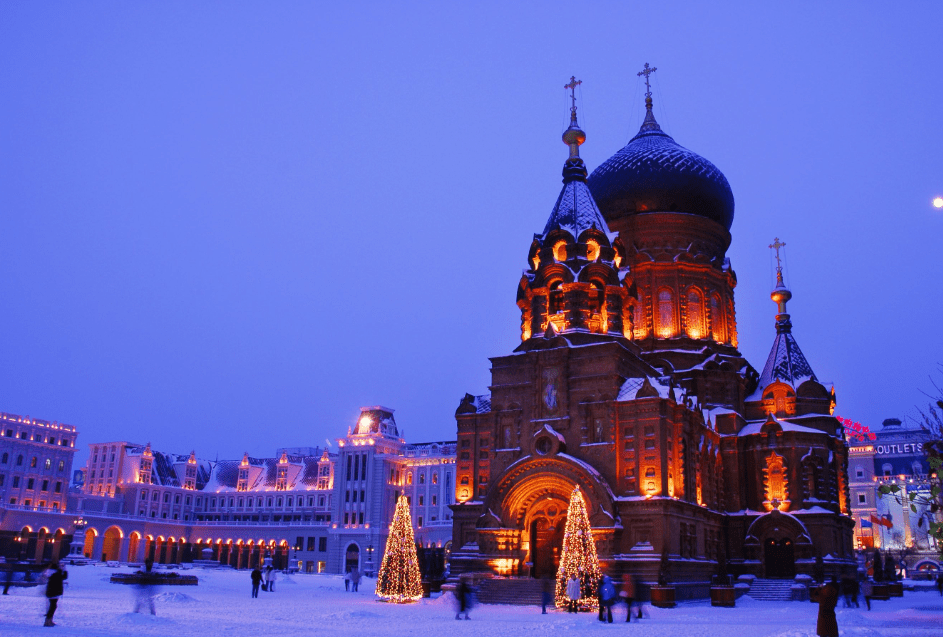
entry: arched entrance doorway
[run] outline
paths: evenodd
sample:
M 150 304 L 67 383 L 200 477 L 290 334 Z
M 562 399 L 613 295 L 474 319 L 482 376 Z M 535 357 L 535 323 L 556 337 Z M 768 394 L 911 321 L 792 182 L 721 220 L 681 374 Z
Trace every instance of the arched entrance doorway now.
M 94 544 L 99 532 L 91 528 L 85 531 L 84 552 L 84 556 L 89 559 L 92 559 L 94 550 Z
M 345 559 L 345 572 L 352 570 L 355 568 L 359 568 L 359 558 L 360 550 L 358 546 L 352 543 L 347 547 Z
M 779 539 L 769 538 L 764 541 L 765 556 L 765 574 L 767 578 L 793 578 L 795 575 L 795 560 L 794 547 L 792 541 L 787 538 Z
M 532 564 L 532 575 L 537 578 L 555 576 L 558 568 L 566 521 L 567 504 L 561 499 L 552 496 L 540 500 L 533 505 L 527 517 L 528 538 L 530 549 L 529 560 Z
M 122 538 L 122 534 L 121 530 L 113 526 L 106 529 L 104 536 L 101 561 L 120 560 L 120 547 Z
M 131 533 L 129 540 L 129 545 L 127 557 L 127 562 L 132 563 L 138 561 L 138 552 L 142 535 L 136 531 Z

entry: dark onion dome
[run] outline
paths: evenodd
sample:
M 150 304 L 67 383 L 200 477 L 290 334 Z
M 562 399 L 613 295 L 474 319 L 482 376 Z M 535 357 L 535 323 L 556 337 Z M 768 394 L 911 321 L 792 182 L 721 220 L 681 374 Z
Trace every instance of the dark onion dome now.
M 646 97 L 646 116 L 638 134 L 623 148 L 594 170 L 587 182 L 594 199 L 609 224 L 617 224 L 618 220 L 634 213 L 647 212 L 678 212 L 696 214 L 713 220 L 722 225 L 729 231 L 734 217 L 734 197 L 725 176 L 711 162 L 681 146 L 661 130 L 653 115 L 651 97 Z

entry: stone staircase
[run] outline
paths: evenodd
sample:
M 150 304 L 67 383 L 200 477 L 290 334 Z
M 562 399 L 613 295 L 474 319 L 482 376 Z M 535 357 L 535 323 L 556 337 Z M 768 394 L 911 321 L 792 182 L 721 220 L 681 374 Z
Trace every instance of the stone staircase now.
M 491 578 L 478 581 L 476 596 L 478 602 L 486 604 L 535 605 L 541 605 L 541 598 L 542 584 L 540 580 L 529 578 Z
M 791 587 L 794 581 L 790 579 L 761 579 L 757 578 L 753 582 L 747 594 L 755 600 L 766 601 L 792 601 L 792 596 Z

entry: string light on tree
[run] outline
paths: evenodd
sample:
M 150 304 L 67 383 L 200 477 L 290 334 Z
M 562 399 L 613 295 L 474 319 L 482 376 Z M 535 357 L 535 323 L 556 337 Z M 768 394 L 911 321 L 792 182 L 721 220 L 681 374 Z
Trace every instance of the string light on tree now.
M 377 577 L 376 593 L 381 599 L 396 603 L 406 603 L 420 600 L 422 596 L 421 577 L 417 556 L 410 511 L 406 495 L 399 497 L 394 514 L 381 565 Z
M 600 576 L 599 563 L 585 502 L 578 485 L 572 491 L 568 510 L 559 569 L 556 578 L 555 604 L 562 609 L 567 605 L 566 586 L 571 576 L 575 574 L 581 583 L 581 597 L 579 604 L 580 610 L 598 610 L 598 602 L 596 596 L 596 589 Z
M 932 203 L 935 208 L 939 209 L 943 208 L 943 197 L 939 197 L 934 198 Z

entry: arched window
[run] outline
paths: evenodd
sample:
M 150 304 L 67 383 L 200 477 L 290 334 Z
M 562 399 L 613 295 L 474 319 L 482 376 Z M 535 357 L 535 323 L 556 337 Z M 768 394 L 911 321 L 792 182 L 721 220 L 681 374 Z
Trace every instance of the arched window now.
M 5 453 L 2 454 L 2 459 L 0 459 L 0 463 L 4 464 L 8 464 L 7 463 L 9 459 L 9 454 L 5 452 Z
M 687 314 L 686 312 L 687 332 L 688 336 L 694 339 L 699 339 L 705 336 L 702 298 L 700 292 L 694 288 L 689 288 L 687 296 Z
M 599 257 L 600 251 L 600 247 L 597 241 L 593 239 L 586 240 L 587 250 L 587 259 L 590 261 L 595 261 Z
M 21 466 L 23 463 L 23 457 L 22 455 L 18 455 L 17 457 L 16 464 L 17 466 Z
M 597 313 L 601 312 L 605 299 L 604 284 L 597 280 L 592 280 L 591 283 L 593 290 L 589 305 L 591 313 Z
M 550 305 L 549 314 L 556 314 L 562 311 L 563 307 L 563 298 L 562 281 L 557 280 L 551 283 L 549 287 L 550 289 L 550 300 L 549 307 Z
M 643 339 L 648 335 L 644 308 L 641 298 L 634 306 L 633 326 L 635 339 Z
M 425 484 L 425 474 L 426 473 L 423 472 L 419 473 L 419 484 Z
M 722 304 L 719 295 L 715 294 L 711 296 L 710 307 L 712 338 L 718 342 L 725 342 L 725 326 L 723 317 Z
M 566 260 L 566 251 L 567 246 L 565 241 L 561 240 L 555 243 L 553 247 L 553 252 L 555 260 L 561 262 Z
M 664 338 L 673 337 L 675 333 L 673 296 L 670 290 L 664 289 L 658 292 L 658 336 Z

